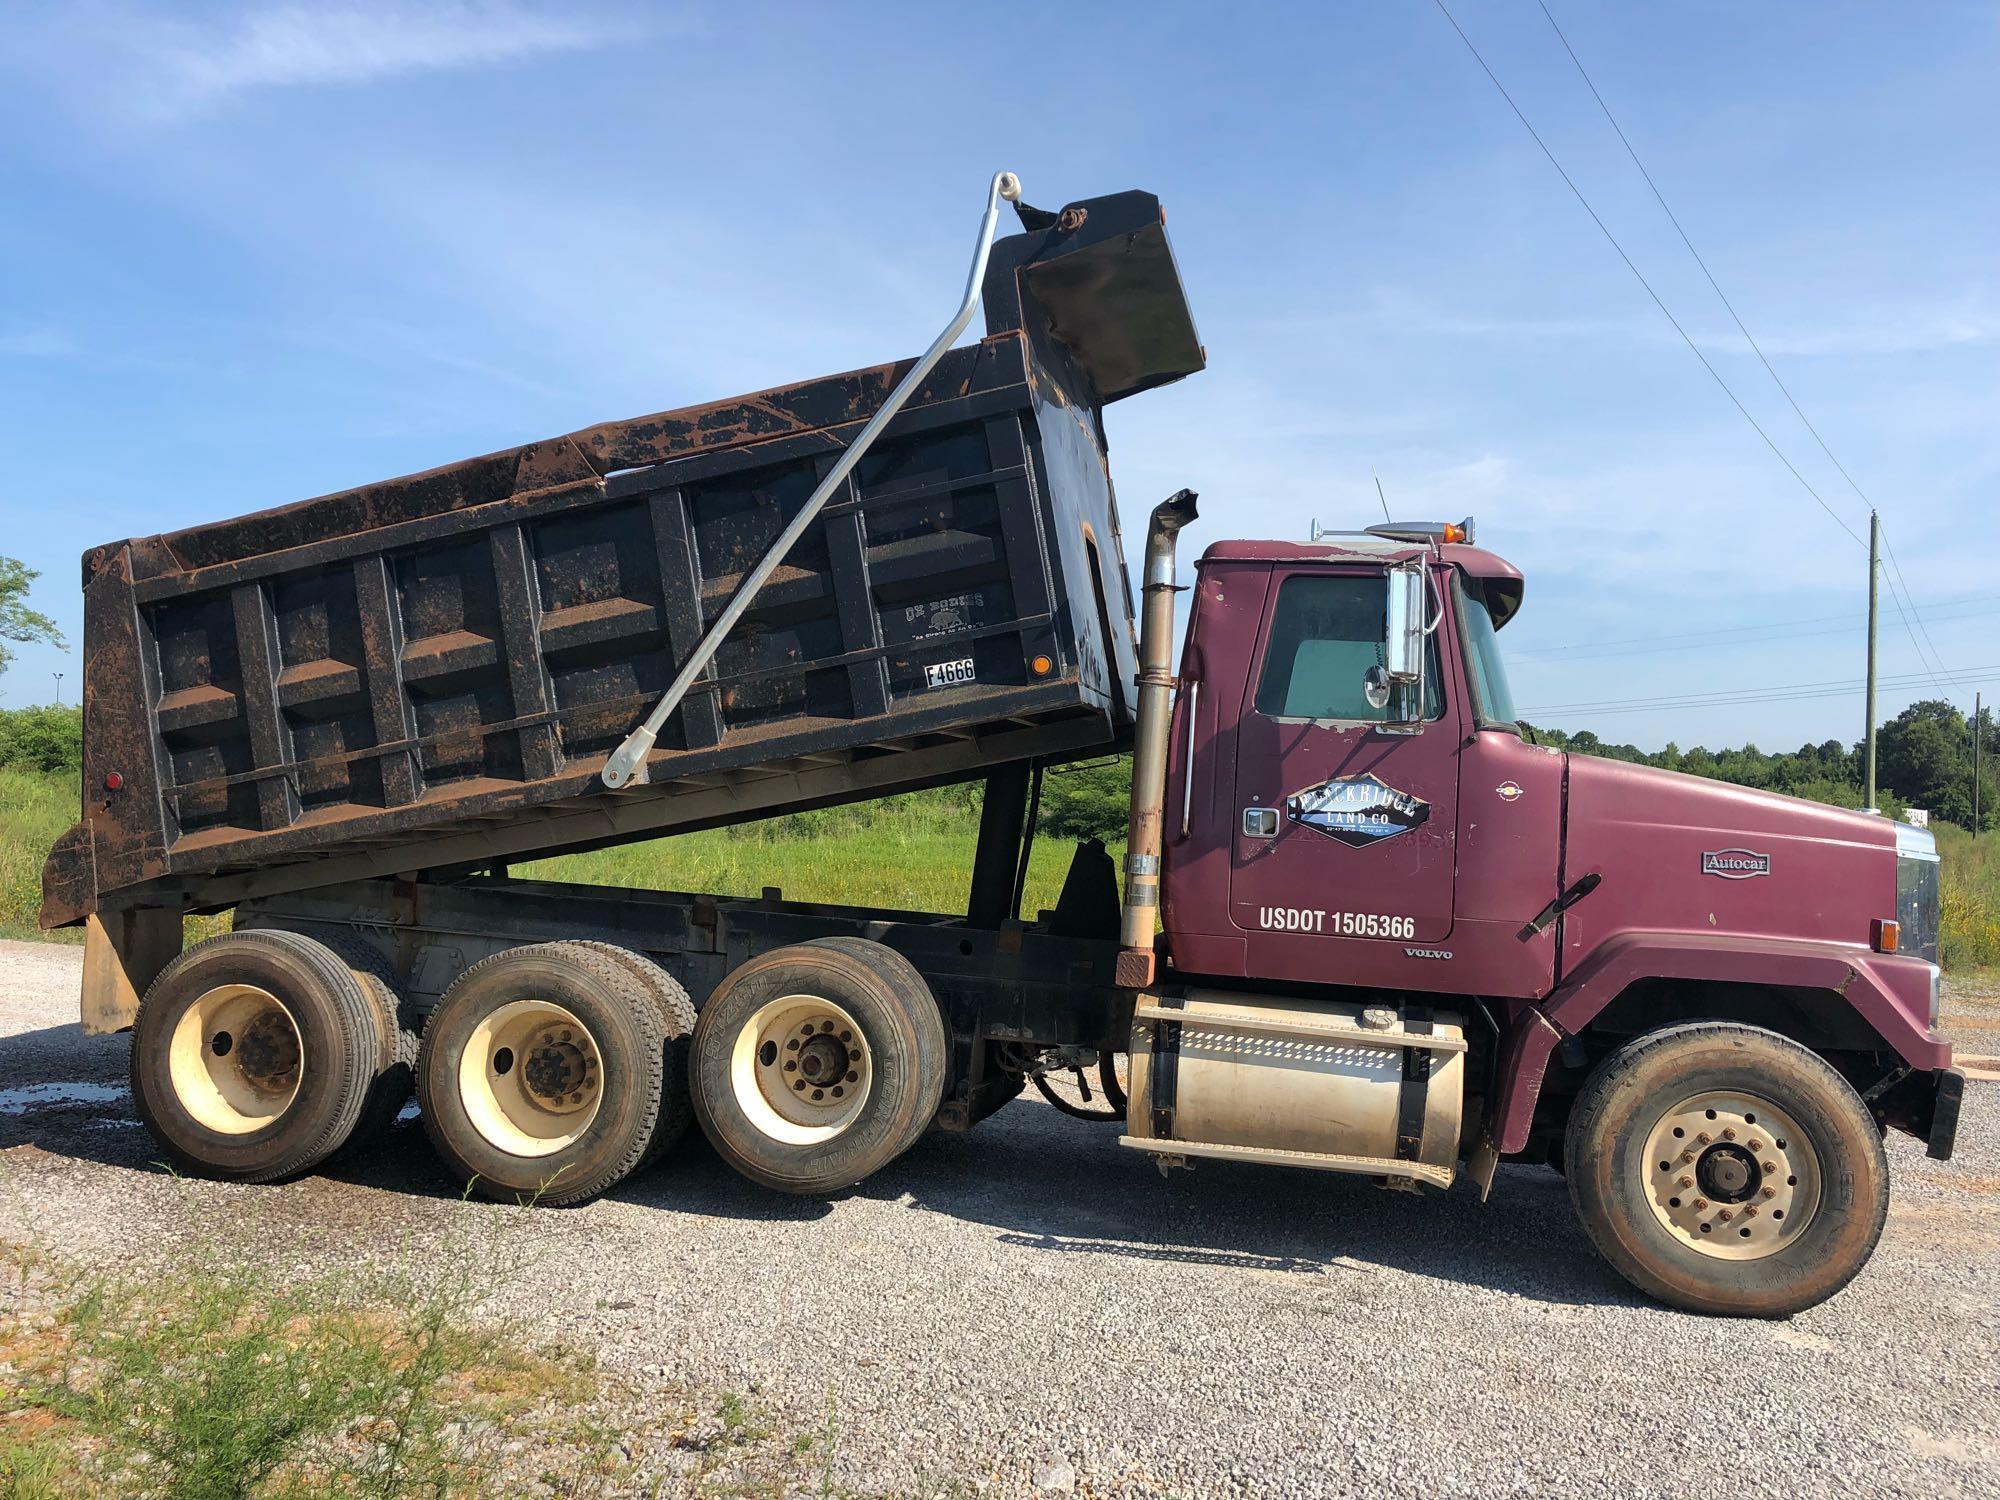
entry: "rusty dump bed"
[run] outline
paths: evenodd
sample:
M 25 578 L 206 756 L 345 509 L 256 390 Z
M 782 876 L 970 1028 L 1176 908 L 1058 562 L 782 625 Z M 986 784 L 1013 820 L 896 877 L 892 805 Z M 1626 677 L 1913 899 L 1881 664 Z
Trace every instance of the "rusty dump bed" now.
M 1102 440 L 1101 406 L 1202 367 L 1156 198 L 1128 193 L 1072 205 L 1058 224 L 997 243 L 984 288 L 988 337 L 945 356 L 768 582 L 658 740 L 646 784 L 611 793 L 598 773 L 836 458 L 909 366 L 887 365 L 620 423 L 245 517 L 96 548 L 86 555 L 84 819 L 58 842 L 44 871 L 44 926 L 71 924 L 102 908 L 225 906 L 258 894 L 597 845 L 979 775 L 1005 760 L 1075 757 L 1116 744 L 1126 729 L 1132 653 L 1129 594 Z

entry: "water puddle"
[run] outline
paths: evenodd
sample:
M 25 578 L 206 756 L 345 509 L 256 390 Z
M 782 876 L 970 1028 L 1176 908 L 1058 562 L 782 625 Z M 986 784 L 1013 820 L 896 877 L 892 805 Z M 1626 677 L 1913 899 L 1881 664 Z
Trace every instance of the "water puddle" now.
M 64 1081 L 29 1084 L 0 1090 L 0 1115 L 20 1115 L 43 1109 L 119 1102 L 128 1098 L 129 1089 L 118 1085 L 77 1081 Z

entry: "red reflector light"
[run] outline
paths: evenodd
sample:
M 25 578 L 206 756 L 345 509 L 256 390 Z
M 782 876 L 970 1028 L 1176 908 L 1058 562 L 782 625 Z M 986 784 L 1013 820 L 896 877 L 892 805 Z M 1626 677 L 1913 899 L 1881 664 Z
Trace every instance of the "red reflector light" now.
M 1873 924 L 1874 929 L 1872 945 L 1876 951 L 1893 954 L 1898 951 L 1900 935 L 1900 923 L 1894 919 L 1877 919 Z
M 121 774 L 114 771 L 106 775 L 104 779 L 104 786 L 107 791 L 116 792 L 122 789 L 124 782 Z

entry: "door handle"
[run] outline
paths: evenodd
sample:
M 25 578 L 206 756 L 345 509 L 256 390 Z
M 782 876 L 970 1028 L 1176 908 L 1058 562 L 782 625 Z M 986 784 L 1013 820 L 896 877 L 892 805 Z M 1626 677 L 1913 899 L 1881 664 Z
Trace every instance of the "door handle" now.
M 1279 815 L 1277 809 L 1253 806 L 1245 808 L 1242 815 L 1242 830 L 1245 837 L 1264 839 L 1274 838 L 1279 830 Z
M 1603 882 L 1601 873 L 1592 871 L 1584 875 L 1550 902 L 1538 915 L 1522 928 L 1518 935 L 1521 940 L 1525 941 L 1545 931 L 1559 915 L 1593 892 Z
M 1196 739 L 1196 715 L 1199 699 L 1199 681 L 1192 681 L 1187 684 L 1188 701 L 1187 712 L 1187 728 L 1183 760 L 1183 801 L 1180 836 L 1183 841 L 1189 836 L 1191 823 L 1193 766 L 1192 761 Z

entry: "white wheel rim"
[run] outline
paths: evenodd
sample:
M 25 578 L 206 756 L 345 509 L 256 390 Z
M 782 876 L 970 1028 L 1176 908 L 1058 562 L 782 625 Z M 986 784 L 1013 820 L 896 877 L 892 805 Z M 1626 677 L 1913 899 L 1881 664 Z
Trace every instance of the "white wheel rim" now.
M 496 1007 L 476 1024 L 460 1056 L 458 1075 L 461 1102 L 475 1131 L 497 1150 L 519 1157 L 545 1157 L 565 1149 L 586 1135 L 600 1108 L 603 1089 L 603 1058 L 593 1035 L 574 1013 L 553 1002 L 525 998 Z
M 738 1108 L 753 1126 L 773 1140 L 793 1146 L 811 1145 L 836 1138 L 852 1125 L 866 1103 L 872 1084 L 872 1049 L 861 1027 L 844 1008 L 822 997 L 794 993 L 766 1003 L 738 1031 L 730 1058 L 730 1085 Z
M 177 1101 L 199 1125 L 221 1134 L 242 1135 L 262 1129 L 281 1116 L 297 1096 L 305 1058 L 297 1022 L 285 1004 L 268 991 L 251 985 L 231 984 L 210 989 L 196 998 L 179 1017 L 169 1043 L 169 1080 Z
M 1767 1100 L 1741 1092 L 1710 1092 L 1690 1097 L 1666 1112 L 1649 1133 L 1645 1168 L 1648 1199 L 1658 1220 L 1678 1239 L 1712 1258 L 1737 1261 L 1759 1260 L 1784 1248 L 1808 1227 L 1821 1201 L 1822 1170 L 1816 1151 L 1795 1120 Z

